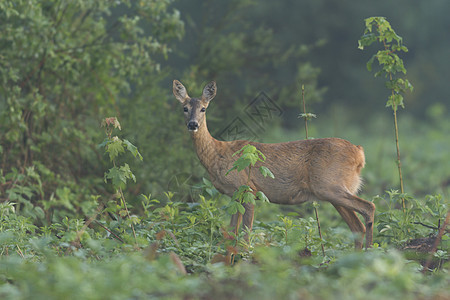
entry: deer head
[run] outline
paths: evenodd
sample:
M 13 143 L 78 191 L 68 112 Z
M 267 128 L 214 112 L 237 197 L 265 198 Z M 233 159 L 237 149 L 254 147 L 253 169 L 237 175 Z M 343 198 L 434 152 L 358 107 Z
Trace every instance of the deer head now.
M 197 132 L 201 126 L 203 126 L 205 122 L 205 113 L 210 101 L 215 97 L 217 88 L 216 84 L 213 80 L 205 86 L 203 90 L 202 96 L 199 98 L 191 98 L 187 93 L 186 89 L 180 81 L 174 79 L 173 84 L 173 93 L 177 100 L 181 102 L 183 106 L 186 124 L 189 131 L 193 132 Z

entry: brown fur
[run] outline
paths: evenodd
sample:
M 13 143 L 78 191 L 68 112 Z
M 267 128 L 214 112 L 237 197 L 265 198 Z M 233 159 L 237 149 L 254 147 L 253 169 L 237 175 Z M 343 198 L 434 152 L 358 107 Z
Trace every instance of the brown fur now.
M 337 138 L 327 138 L 295 141 L 291 142 L 268 144 L 239 140 L 227 142 L 214 139 L 210 134 L 207 127 L 205 115 L 201 110 L 205 110 L 216 93 L 216 84 L 212 82 L 206 85 L 201 98 L 190 98 L 182 84 L 175 80 L 173 84 L 173 90 L 175 97 L 189 110 L 185 113 L 186 123 L 191 130 L 192 137 L 197 154 L 201 162 L 208 172 L 215 187 L 222 193 L 231 196 L 239 186 L 246 184 L 248 173 L 233 171 L 226 177 L 226 172 L 231 168 L 236 158 L 231 156 L 247 144 L 252 144 L 266 156 L 265 166 L 271 170 L 276 179 L 265 178 L 258 172 L 252 172 L 250 186 L 255 190 L 262 191 L 272 203 L 283 204 L 298 204 L 309 201 L 318 200 L 330 202 L 338 211 L 353 232 L 359 235 L 355 243 L 355 248 L 362 249 L 362 238 L 366 232 L 366 247 L 370 247 L 372 243 L 372 236 L 375 207 L 373 203 L 355 196 L 361 185 L 360 172 L 366 162 L 362 146 L 356 146 L 345 140 Z M 245 204 L 246 211 L 243 217 L 243 224 L 251 230 L 253 222 L 254 207 L 250 204 Z M 232 216 L 232 226 L 238 226 L 238 216 Z M 364 217 L 365 227 L 355 213 L 359 213 Z

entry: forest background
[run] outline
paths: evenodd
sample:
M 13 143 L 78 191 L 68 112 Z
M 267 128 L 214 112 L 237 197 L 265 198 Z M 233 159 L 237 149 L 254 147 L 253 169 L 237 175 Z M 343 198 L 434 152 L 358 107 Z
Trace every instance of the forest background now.
M 116 116 L 123 128 L 115 133 L 136 145 L 143 159 L 118 158 L 117 165 L 126 161 L 137 181 L 128 180 L 124 193 L 133 216 L 149 213 L 142 202 L 158 199 L 155 207 L 163 208 L 177 203 L 191 208 L 206 194 L 213 195 L 219 209 L 221 204 L 206 178 L 206 173 L 197 158 L 184 122 L 182 108 L 172 94 L 172 81 L 177 78 L 186 86 L 191 96 L 199 96 L 205 84 L 214 79 L 218 84 L 218 93 L 207 111 L 208 127 L 214 137 L 227 140 L 242 138 L 265 142 L 280 142 L 304 138 L 300 86 L 305 85 L 307 109 L 318 117 L 309 123 L 310 137 L 342 137 L 365 148 L 367 164 L 362 174 L 364 181 L 361 197 L 379 202 L 389 197 L 386 191 L 399 190 L 391 109 L 384 107 L 388 96 L 384 78 L 375 78 L 366 68 L 366 63 L 378 49 L 374 45 L 366 51 L 358 50 L 358 41 L 364 31 L 364 18 L 383 15 L 403 38 L 410 52 L 402 54 L 409 81 L 414 85 L 414 91 L 405 95 L 405 108 L 399 110 L 400 143 L 406 192 L 424 203 L 433 197 L 441 199 L 440 213 L 435 212 L 431 233 L 435 235 L 443 222 L 450 192 L 450 118 L 449 51 L 450 3 L 444 0 L 354 1 L 177 1 L 165 0 L 143 1 L 19 1 L 0 1 L 0 196 L 5 218 L 13 211 L 31 227 L 24 231 L 24 245 L 30 230 L 38 236 L 70 220 L 87 219 L 98 213 L 99 203 L 107 207 L 115 198 L 115 190 L 106 181 L 104 174 L 112 165 L 100 145 L 105 138 L 105 131 L 100 126 L 104 118 Z M 293 213 L 306 218 L 312 215 L 312 206 L 284 207 L 271 205 L 258 208 L 256 218 L 264 222 L 280 222 L 279 215 Z M 330 227 L 346 226 L 325 203 L 319 210 Z M 9 236 L 3 235 L 2 255 L 17 248 Z M 12 224 L 3 219 L 2 232 L 18 230 Z M 416 236 L 405 236 L 395 242 L 399 245 Z M 379 235 L 378 245 L 392 241 Z M 147 236 L 147 245 L 157 238 Z M 39 253 L 31 244 L 29 253 Z M 176 252 L 184 259 L 190 255 Z M 112 210 L 100 214 L 114 214 Z

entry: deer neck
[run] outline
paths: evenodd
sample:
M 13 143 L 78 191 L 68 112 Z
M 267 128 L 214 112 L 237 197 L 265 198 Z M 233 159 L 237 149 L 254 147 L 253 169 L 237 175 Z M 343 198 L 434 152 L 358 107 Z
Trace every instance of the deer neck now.
M 207 126 L 206 119 L 204 123 L 197 132 L 192 132 L 191 134 L 196 152 L 203 166 L 210 172 L 212 172 L 216 161 L 217 155 L 217 147 L 220 142 L 212 137 L 208 130 Z

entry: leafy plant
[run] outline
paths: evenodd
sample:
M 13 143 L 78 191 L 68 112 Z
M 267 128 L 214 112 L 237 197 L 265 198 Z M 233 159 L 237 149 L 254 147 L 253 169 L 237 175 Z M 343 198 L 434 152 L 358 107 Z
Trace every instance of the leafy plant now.
M 262 152 L 258 150 L 255 146 L 248 144 L 241 149 L 233 154 L 233 156 L 240 155 L 240 157 L 233 163 L 233 167 L 227 171 L 226 176 L 233 170 L 240 172 L 247 168 L 248 168 L 248 173 L 246 185 L 240 186 L 237 191 L 235 191 L 231 200 L 227 208 L 227 212 L 231 214 L 239 213 L 241 215 L 245 213 L 244 203 L 250 203 L 255 205 L 257 199 L 261 200 L 264 202 L 269 202 L 263 191 L 255 191 L 250 187 L 250 183 L 252 167 L 254 167 L 257 162 L 264 162 L 266 158 Z M 259 166 L 259 172 L 265 177 L 275 178 L 273 174 L 266 166 Z
M 406 70 L 402 59 L 398 56 L 397 52 L 408 52 L 407 47 L 403 45 L 403 39 L 395 33 L 390 24 L 384 17 L 370 17 L 365 20 L 365 30 L 363 35 L 358 42 L 358 48 L 364 51 L 364 47 L 369 46 L 375 42 L 382 43 L 383 49 L 378 51 L 367 63 L 367 68 L 370 72 L 375 58 L 381 67 L 381 69 L 375 73 L 375 77 L 383 75 L 388 79 L 386 86 L 391 92 L 385 107 L 391 107 L 394 115 L 394 122 L 395 140 L 397 152 L 397 162 L 400 184 L 400 191 L 404 194 L 403 180 L 400 156 L 399 140 L 397 116 L 397 111 L 399 107 L 404 107 L 403 94 L 408 90 L 412 91 L 413 87 L 407 79 L 398 77 L 398 73 L 406 74 Z M 405 210 L 405 202 L 403 198 L 402 202 L 403 210 Z
M 130 221 L 130 224 L 136 244 L 137 243 L 134 225 L 140 221 L 136 216 L 131 216 L 128 209 L 123 190 L 126 186 L 127 180 L 131 179 L 136 183 L 136 179 L 129 166 L 126 162 L 121 166 L 117 166 L 117 158 L 126 151 L 130 152 L 134 157 L 138 157 L 142 162 L 143 158 L 136 146 L 127 140 L 123 140 L 116 136 L 111 136 L 114 129 L 122 130 L 119 121 L 114 117 L 109 118 L 105 118 L 102 122 L 102 127 L 105 127 L 105 131 L 107 136 L 105 140 L 98 147 L 105 147 L 105 153 L 107 153 L 113 165 L 106 173 L 105 171 L 104 179 L 105 183 L 110 180 L 117 194 L 117 197 L 121 200 L 121 204 L 124 210 L 118 212 L 121 217 L 126 215 Z
M 264 162 L 266 158 L 262 152 L 258 150 L 255 146 L 248 144 L 241 149 L 233 154 L 233 156 L 240 155 L 240 157 L 233 163 L 233 167 L 227 171 L 226 176 L 233 170 L 240 172 L 247 168 L 248 168 L 248 173 L 246 185 L 242 185 L 234 193 L 230 203 L 227 208 L 227 211 L 231 214 L 239 213 L 240 214 L 244 214 L 245 210 L 243 203 L 250 203 L 255 205 L 257 199 L 261 200 L 264 202 L 269 202 L 263 191 L 255 191 L 250 187 L 251 171 L 257 162 Z M 266 166 L 259 166 L 259 172 L 265 177 L 275 178 L 273 174 Z
M 304 119 L 305 125 L 305 139 L 308 139 L 308 121 L 312 119 L 312 118 L 316 118 L 316 115 L 311 113 L 307 113 L 306 110 L 305 93 L 305 89 L 304 85 L 302 85 L 301 90 L 303 109 L 303 113 L 298 116 L 300 119 L 300 117 Z M 320 222 L 319 218 L 318 211 L 319 204 L 315 201 L 314 200 L 313 205 L 315 214 L 318 227 L 318 230 L 321 241 L 323 239 L 322 234 L 320 226 Z M 322 251 L 323 256 L 325 257 L 325 250 L 323 244 L 324 243 L 321 243 Z
M 386 203 L 386 208 L 380 207 L 377 216 L 377 221 L 378 235 L 381 241 L 399 246 L 404 244 L 411 239 L 427 236 L 436 236 L 441 227 L 446 217 L 448 210 L 448 206 L 440 195 L 431 196 L 431 195 L 426 196 L 425 199 L 417 199 L 407 194 L 402 194 L 396 190 L 387 191 L 388 199 L 377 196 L 374 200 L 380 203 Z M 399 210 L 396 207 L 402 204 L 402 199 L 408 200 L 407 206 L 405 210 Z

